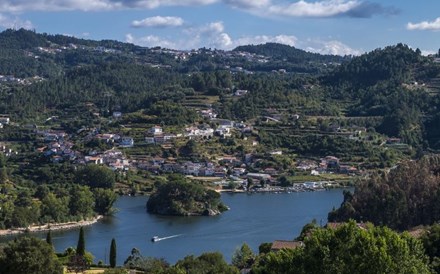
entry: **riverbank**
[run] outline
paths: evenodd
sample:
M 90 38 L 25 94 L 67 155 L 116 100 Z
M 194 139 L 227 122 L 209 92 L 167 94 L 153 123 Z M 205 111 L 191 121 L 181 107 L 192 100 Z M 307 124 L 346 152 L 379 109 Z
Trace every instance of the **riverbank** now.
M 76 228 L 83 226 L 88 226 L 94 224 L 104 217 L 102 215 L 98 215 L 98 216 L 92 219 L 88 220 L 84 220 L 77 222 L 55 223 L 40 225 L 35 226 L 31 226 L 27 228 L 16 228 L 12 229 L 0 230 L 0 236 L 5 236 L 17 234 L 28 233 L 41 232 L 60 230 L 66 230 Z

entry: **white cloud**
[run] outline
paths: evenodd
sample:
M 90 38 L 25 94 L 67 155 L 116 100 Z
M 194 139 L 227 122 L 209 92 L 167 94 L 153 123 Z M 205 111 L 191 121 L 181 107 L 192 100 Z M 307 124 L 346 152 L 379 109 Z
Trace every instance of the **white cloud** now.
M 161 16 L 155 16 L 153 17 L 149 17 L 142 20 L 136 20 L 132 22 L 131 26 L 134 27 L 138 28 L 143 27 L 157 27 L 161 28 L 166 27 L 175 27 L 182 26 L 184 22 L 183 18 L 178 17 L 174 17 L 168 16 L 165 17 Z
M 188 50 L 206 47 L 226 50 L 230 50 L 241 45 L 250 45 L 263 44 L 271 42 L 294 46 L 308 51 L 322 54 L 345 55 L 359 55 L 364 51 L 354 49 L 337 40 L 331 40 L 309 39 L 302 41 L 293 35 L 266 35 L 244 36 L 234 39 L 228 34 L 222 21 L 218 21 L 205 24 L 205 25 L 182 29 L 180 33 L 171 38 L 165 39 L 161 37 L 152 35 L 137 38 L 130 34 L 126 35 L 126 41 L 132 43 L 144 46 L 151 47 L 159 46 L 165 48 Z
M 418 23 L 413 23 L 409 22 L 407 25 L 407 29 L 410 30 L 432 30 L 436 31 L 440 30 L 440 17 L 438 17 L 438 18 L 431 22 L 427 21 L 425 21 Z
M 182 33 L 186 35 L 186 41 L 181 41 L 179 44 L 185 49 L 189 49 L 203 47 L 219 48 L 224 48 L 232 43 L 229 35 L 224 32 L 225 28 L 223 22 L 218 21 L 206 24 L 202 26 L 193 27 L 185 29 Z
M 217 22 L 213 22 L 205 25 L 199 28 L 194 29 L 190 29 L 190 31 L 193 31 L 197 33 L 206 35 L 210 35 L 214 33 L 220 33 L 224 31 L 224 26 L 223 22 L 219 21 Z
M 7 12 L 13 12 L 36 11 L 69 11 L 73 10 L 92 11 L 112 10 L 117 9 L 122 7 L 122 4 L 119 2 L 115 2 L 104 0 L 58 0 L 60 1 L 42 0 L 24 1 L 20 0 L 8 0 L 0 2 L 0 10 Z
M 178 44 L 172 41 L 167 40 L 157 36 L 151 35 L 143 37 L 137 38 L 132 35 L 132 34 L 127 34 L 126 37 L 126 42 L 143 46 L 150 47 L 154 47 L 159 46 L 165 48 L 175 49 L 179 48 Z
M 34 0 L 30 1 L 22 0 L 2 0 L 0 3 L 0 10 L 4 12 L 44 11 L 70 11 L 74 10 L 89 11 L 99 11 L 116 10 L 133 8 L 142 9 L 153 9 L 162 6 L 179 6 L 202 5 L 208 5 L 216 2 L 219 0 L 127 0 L 123 1 L 119 0 L 55 0 L 57 1 L 49 0 Z
M 287 5 L 274 5 L 270 7 L 268 11 L 272 14 L 288 16 L 297 17 L 328 17 L 335 16 L 346 13 L 360 5 L 360 2 L 356 0 L 355 1 L 337 0 L 328 0 L 317 2 L 307 2 L 303 0 Z
M 153 9 L 168 6 L 197 6 L 208 5 L 219 3 L 261 16 L 270 17 L 282 16 L 289 17 L 332 17 L 337 16 L 360 17 L 364 18 L 372 16 L 376 14 L 395 14 L 399 12 L 395 7 L 385 7 L 379 3 L 371 2 L 367 0 L 298 0 L 294 1 L 282 0 L 55 0 L 0 0 L 0 11 L 7 13 L 31 11 L 72 11 L 76 10 L 85 11 L 104 11 L 130 9 Z
M 0 14 L 0 27 L 5 28 L 12 28 L 17 29 L 21 28 L 28 29 L 32 29 L 34 28 L 32 22 L 31 22 L 28 20 L 24 20 L 24 21 L 17 17 L 13 18 Z
M 308 40 L 299 44 L 299 47 L 304 49 L 304 50 L 316 53 L 325 54 L 338 55 L 342 56 L 347 55 L 359 55 L 363 53 L 363 50 L 354 49 L 350 47 L 339 41 L 335 40 L 324 41 L 317 39 L 308 39 Z

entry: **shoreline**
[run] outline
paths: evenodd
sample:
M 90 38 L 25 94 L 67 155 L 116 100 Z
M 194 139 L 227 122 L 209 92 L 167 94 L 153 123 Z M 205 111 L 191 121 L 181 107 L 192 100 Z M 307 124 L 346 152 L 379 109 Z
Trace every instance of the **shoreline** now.
M 92 219 L 75 222 L 58 223 L 39 225 L 31 226 L 27 228 L 17 228 L 2 230 L 0 230 L 0 236 L 7 236 L 26 233 L 45 232 L 49 231 L 49 230 L 53 231 L 60 230 L 67 230 L 84 226 L 88 226 L 96 223 L 105 216 L 99 215 Z

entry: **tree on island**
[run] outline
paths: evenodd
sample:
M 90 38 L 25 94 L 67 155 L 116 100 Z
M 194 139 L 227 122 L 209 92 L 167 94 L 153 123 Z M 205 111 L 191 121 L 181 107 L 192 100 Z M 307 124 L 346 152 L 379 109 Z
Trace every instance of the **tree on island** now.
M 216 215 L 224 211 L 228 208 L 220 201 L 220 194 L 213 190 L 207 189 L 201 185 L 190 181 L 181 176 L 173 175 L 168 178 L 168 182 L 159 185 L 157 191 L 150 196 L 147 205 L 147 211 L 154 214 L 167 215 L 189 216 L 196 215 Z
M 111 242 L 109 258 L 110 262 L 110 266 L 111 268 L 115 268 L 116 264 L 117 251 L 116 250 L 116 242 L 114 238 L 113 238 Z

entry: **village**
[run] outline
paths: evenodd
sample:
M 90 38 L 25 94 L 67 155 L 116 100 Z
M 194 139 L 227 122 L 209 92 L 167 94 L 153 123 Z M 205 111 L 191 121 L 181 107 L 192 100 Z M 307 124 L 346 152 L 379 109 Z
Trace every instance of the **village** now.
M 145 129 L 142 138 L 130 136 L 122 130 L 115 130 L 107 133 L 99 128 L 81 128 L 73 134 L 69 134 L 65 131 L 26 125 L 20 126 L 10 122 L 9 118 L 3 116 L 1 122 L 9 127 L 26 127 L 34 132 L 38 145 L 37 152 L 48 162 L 54 164 L 68 163 L 75 165 L 85 165 L 90 164 L 103 165 L 120 174 L 124 174 L 129 171 L 143 171 L 153 176 L 171 173 L 181 174 L 203 182 L 210 182 L 220 191 L 245 192 L 290 192 L 322 190 L 328 188 L 343 186 L 353 178 L 363 173 L 353 166 L 342 162 L 336 157 L 327 154 L 318 159 L 309 159 L 299 157 L 288 166 L 283 167 L 272 164 L 266 164 L 268 160 L 281 157 L 287 158 L 292 157 L 286 149 L 267 150 L 262 147 L 258 140 L 254 126 L 244 123 L 219 118 L 213 109 L 199 110 L 199 115 L 212 123 L 201 123 L 189 125 L 183 128 L 181 132 L 167 132 L 166 126 L 154 125 Z M 230 154 L 213 154 L 209 157 L 197 155 L 191 155 L 197 157 L 188 157 L 182 152 L 178 155 L 169 154 L 166 158 L 162 152 L 155 155 L 145 155 L 138 153 L 139 149 L 150 148 L 156 148 L 160 151 L 169 151 L 176 150 L 176 145 L 180 150 L 189 143 L 204 145 L 211 143 L 227 142 L 238 140 L 252 152 L 236 151 Z M 111 119 L 119 119 L 124 115 L 120 112 L 113 112 Z M 84 144 L 99 144 L 91 148 L 84 148 Z M 12 152 L 3 145 L 2 150 Z M 288 178 L 299 178 L 290 182 Z M 295 173 L 303 175 L 295 177 Z

